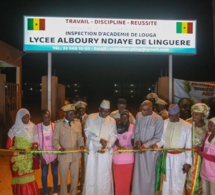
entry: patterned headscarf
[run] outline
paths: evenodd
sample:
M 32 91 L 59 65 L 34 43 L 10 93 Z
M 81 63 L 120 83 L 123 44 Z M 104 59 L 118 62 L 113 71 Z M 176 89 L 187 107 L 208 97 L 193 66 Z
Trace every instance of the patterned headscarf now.
M 208 117 L 210 109 L 206 104 L 202 103 L 197 103 L 191 107 L 191 113 L 195 112 L 196 113 L 203 113 L 206 119 Z

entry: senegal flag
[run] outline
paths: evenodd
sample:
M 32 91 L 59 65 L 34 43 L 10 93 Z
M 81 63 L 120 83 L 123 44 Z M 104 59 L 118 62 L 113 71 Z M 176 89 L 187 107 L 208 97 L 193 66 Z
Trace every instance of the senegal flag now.
M 28 30 L 45 30 L 45 19 L 35 18 L 28 18 Z
M 176 33 L 188 34 L 192 34 L 193 32 L 193 23 L 191 22 L 176 22 Z

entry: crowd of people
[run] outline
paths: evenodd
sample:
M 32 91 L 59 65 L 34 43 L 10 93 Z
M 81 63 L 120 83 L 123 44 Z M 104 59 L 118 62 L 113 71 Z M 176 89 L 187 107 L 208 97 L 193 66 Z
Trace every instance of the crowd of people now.
M 67 195 L 67 187 L 68 173 L 70 177 L 70 195 L 76 195 L 78 182 L 82 185 L 82 195 L 153 195 L 157 194 L 170 195 L 195 194 L 212 195 L 215 191 L 215 117 L 210 116 L 210 106 L 204 103 L 193 103 L 189 98 L 183 98 L 176 104 L 169 104 L 151 92 L 141 104 L 135 118 L 128 110 L 126 98 L 119 98 L 117 102 L 117 110 L 110 112 L 110 104 L 109 100 L 103 100 L 99 106 L 98 113 L 86 114 L 87 102 L 79 101 L 75 103 L 68 103 L 62 107 L 63 117 L 53 123 L 48 109 L 41 110 L 41 123 L 35 125 L 30 119 L 30 112 L 22 107 L 17 113 L 15 123 L 8 132 L 7 148 L 13 150 L 13 154 L 11 158 L 12 188 L 14 195 L 38 195 L 39 191 L 34 175 L 34 170 L 38 167 L 36 159 L 40 161 L 43 191 L 45 195 L 49 194 L 47 184 L 48 169 L 50 164 L 53 180 L 53 195 L 58 195 L 58 172 L 60 179 L 60 195 Z M 39 155 L 26 152 L 30 150 L 41 150 Z M 61 151 L 51 153 L 45 151 Z

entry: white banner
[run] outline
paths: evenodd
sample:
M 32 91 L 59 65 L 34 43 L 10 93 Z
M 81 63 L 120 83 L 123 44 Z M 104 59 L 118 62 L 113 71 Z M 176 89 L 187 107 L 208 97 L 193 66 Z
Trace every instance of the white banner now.
M 130 53 L 141 53 L 176 54 L 196 54 L 196 21 L 190 20 L 165 20 L 131 19 L 118 19 L 96 18 L 78 18 L 30 16 L 24 16 L 24 51 L 31 52 L 80 52 L 89 53 L 93 52 L 110 53 L 116 52 L 121 53 L 129 52 Z
M 206 82 L 190 81 L 184 80 L 174 79 L 174 103 L 178 103 L 179 100 L 184 97 L 192 99 L 194 103 L 196 103 L 201 102 L 210 97 L 214 97 L 215 95 L 215 83 L 211 82 Z

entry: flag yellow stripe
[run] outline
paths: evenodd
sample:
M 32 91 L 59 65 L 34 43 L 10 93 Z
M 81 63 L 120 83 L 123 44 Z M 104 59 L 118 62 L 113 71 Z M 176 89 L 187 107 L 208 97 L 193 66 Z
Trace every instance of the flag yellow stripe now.
M 33 26 L 34 31 L 35 30 L 39 30 L 39 28 L 40 24 L 39 19 L 34 19 Z
M 187 34 L 188 32 L 188 26 L 187 22 L 182 22 L 182 32 L 183 34 Z

